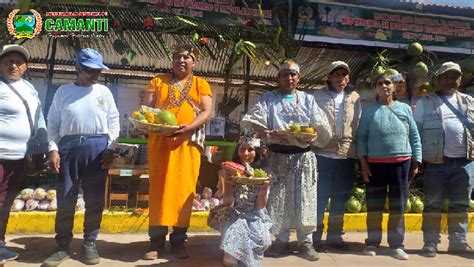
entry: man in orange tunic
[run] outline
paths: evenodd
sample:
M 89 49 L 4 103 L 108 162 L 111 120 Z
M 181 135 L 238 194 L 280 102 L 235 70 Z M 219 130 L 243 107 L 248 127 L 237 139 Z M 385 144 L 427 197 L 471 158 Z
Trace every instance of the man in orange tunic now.
M 149 196 L 149 222 L 150 250 L 143 258 L 150 260 L 157 259 L 163 250 L 169 225 L 173 227 L 173 231 L 170 235 L 170 242 L 173 255 L 178 258 L 188 258 L 185 246 L 186 234 L 189 225 L 196 185 L 198 179 L 202 148 L 199 144 L 191 141 L 194 130 L 199 128 L 210 118 L 212 110 L 212 94 L 209 84 L 204 79 L 194 76 L 192 70 L 199 55 L 191 45 L 179 45 L 173 51 L 173 73 L 168 75 L 159 75 L 152 79 L 148 87 L 145 91 L 144 104 L 162 110 L 166 109 L 174 113 L 181 128 L 171 137 L 164 137 L 150 132 L 148 140 L 148 160 L 150 183 Z M 200 109 L 200 113 L 196 114 L 196 109 Z

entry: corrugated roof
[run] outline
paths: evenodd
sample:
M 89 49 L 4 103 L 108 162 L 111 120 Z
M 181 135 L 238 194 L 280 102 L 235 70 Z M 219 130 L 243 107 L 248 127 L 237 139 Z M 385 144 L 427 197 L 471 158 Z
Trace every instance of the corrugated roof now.
M 421 4 L 425 6 L 443 7 L 447 8 L 462 9 L 472 9 L 471 7 L 459 5 L 443 4 L 433 3 L 432 1 L 414 0 L 398 0 L 401 2 L 406 2 L 410 3 Z
M 326 68 L 329 62 L 336 60 L 342 60 L 347 62 L 355 74 L 371 59 L 370 54 L 362 50 L 343 50 L 335 48 L 313 47 L 302 47 L 295 59 L 301 66 L 301 83 L 305 85 L 316 85 L 321 84 L 325 80 L 327 73 Z M 98 50 L 103 54 L 105 64 L 111 68 L 110 74 L 117 75 L 140 77 L 141 76 L 145 78 L 154 73 L 165 72 L 171 72 L 171 60 L 161 57 L 150 57 L 140 54 L 137 55 L 130 66 L 125 66 L 120 63 L 122 56 L 117 54 L 114 50 L 106 47 L 112 44 L 108 42 L 108 38 L 104 38 L 99 40 L 90 40 L 87 46 Z M 205 57 L 198 62 L 194 70 L 197 75 L 201 75 L 207 77 L 218 77 L 223 78 L 224 74 L 225 62 Z M 46 63 L 46 59 L 48 54 L 48 47 L 50 40 L 45 36 L 31 39 L 23 45 L 30 51 L 32 63 Z M 272 65 L 257 65 L 251 62 L 250 71 L 250 79 L 254 81 L 275 81 L 277 73 L 276 67 Z M 72 46 L 66 44 L 66 40 L 60 40 L 57 47 L 55 64 L 73 66 L 76 52 Z M 234 66 L 230 74 L 231 79 L 243 80 L 245 78 L 244 63 L 240 59 Z M 165 36 L 165 40 L 171 42 L 175 41 L 169 36 Z M 73 68 L 62 67 L 63 70 L 73 70 Z M 130 35 L 133 39 L 133 33 L 127 33 L 126 36 Z M 43 64 L 36 64 L 38 69 Z M 222 53 L 229 53 L 224 50 Z
M 155 31 L 148 31 L 143 29 L 143 20 L 149 16 L 155 17 L 159 15 L 156 10 L 151 9 L 149 13 L 144 14 L 136 11 L 113 7 L 107 7 L 110 22 L 117 18 L 126 26 L 126 30 L 122 31 L 110 30 L 104 38 L 84 38 L 75 40 L 76 44 L 69 38 L 59 38 L 55 58 L 55 64 L 64 65 L 73 65 L 77 48 L 90 47 L 96 49 L 103 54 L 105 64 L 111 68 L 133 76 L 132 71 L 145 71 L 150 73 L 167 72 L 171 71 L 171 62 L 168 57 L 163 51 L 159 38 L 161 38 L 167 47 L 171 47 L 177 43 L 189 42 L 189 33 L 186 37 L 176 34 L 161 34 Z M 358 71 L 371 57 L 364 51 L 332 49 L 317 47 L 302 47 L 294 60 L 301 63 L 302 78 L 301 83 L 309 85 L 321 84 L 325 79 L 326 73 L 325 68 L 331 60 L 342 60 L 347 61 L 354 71 Z M 224 77 L 225 73 L 233 48 L 219 48 L 215 39 L 209 38 L 208 48 L 202 50 L 204 55 L 195 68 L 195 74 L 210 77 Z M 31 52 L 31 61 L 35 63 L 46 63 L 51 56 L 51 45 L 52 39 L 43 35 L 27 41 L 23 44 Z M 274 81 L 277 74 L 277 67 L 273 64 L 262 64 L 258 65 L 251 62 L 249 78 L 255 81 Z M 122 64 L 123 55 L 116 52 L 113 44 L 118 40 L 123 40 L 137 53 L 130 65 Z M 49 11 L 98 11 L 93 7 L 87 6 L 57 5 L 52 4 L 47 6 Z M 242 80 L 246 78 L 244 63 L 242 58 L 233 65 L 229 78 Z M 209 54 L 215 54 L 220 60 L 213 59 Z M 173 24 L 167 26 L 173 28 Z M 226 27 L 217 25 L 215 27 Z

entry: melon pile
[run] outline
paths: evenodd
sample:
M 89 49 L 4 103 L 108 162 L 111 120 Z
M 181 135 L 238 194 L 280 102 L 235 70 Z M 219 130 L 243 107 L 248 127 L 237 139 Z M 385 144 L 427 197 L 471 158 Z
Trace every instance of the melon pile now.
M 352 194 L 346 203 L 345 209 L 347 213 L 356 213 L 367 212 L 366 197 L 365 187 L 354 187 Z M 405 209 L 405 213 L 422 213 L 424 208 L 424 204 L 422 194 L 416 189 L 411 188 L 408 200 Z M 443 205 L 441 211 L 445 213 L 448 211 L 449 201 L 446 199 L 444 199 Z M 384 202 L 384 211 L 387 212 L 389 211 L 389 201 L 387 196 Z M 474 200 L 470 200 L 470 205 L 469 212 L 474 212 Z M 325 211 L 329 211 L 331 203 L 330 198 Z

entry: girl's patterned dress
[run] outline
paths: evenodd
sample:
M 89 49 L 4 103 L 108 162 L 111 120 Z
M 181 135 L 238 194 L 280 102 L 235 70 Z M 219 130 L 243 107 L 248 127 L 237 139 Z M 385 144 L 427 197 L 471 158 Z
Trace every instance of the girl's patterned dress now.
M 233 188 L 234 202 L 234 212 L 230 213 L 230 217 L 217 227 L 222 236 L 220 247 L 223 251 L 231 255 L 246 266 L 260 266 L 263 259 L 263 253 L 271 244 L 270 234 L 269 230 L 271 226 L 269 217 L 265 208 L 261 209 L 256 209 L 256 203 L 260 187 L 252 185 L 243 185 L 235 184 Z

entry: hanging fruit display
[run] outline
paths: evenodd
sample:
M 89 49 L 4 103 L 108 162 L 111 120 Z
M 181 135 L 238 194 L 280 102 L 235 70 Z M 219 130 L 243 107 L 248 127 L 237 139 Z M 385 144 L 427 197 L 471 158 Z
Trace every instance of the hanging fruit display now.
M 121 27 L 121 20 L 116 18 L 115 20 L 114 18 L 114 22 L 113 24 L 115 29 L 117 29 Z
M 193 42 L 194 40 L 195 42 L 199 40 L 200 36 L 197 32 L 193 32 L 195 33 L 192 35 Z
M 256 27 L 257 25 L 257 23 L 255 19 L 251 18 L 247 19 L 246 18 L 245 24 L 248 26 L 252 27 Z
M 154 24 L 154 21 L 152 17 L 146 17 L 144 20 L 143 25 L 145 29 L 149 29 L 153 28 Z
M 209 41 L 208 42 L 208 38 L 204 37 L 200 37 L 202 38 L 199 38 L 198 44 L 202 47 L 207 46 Z
M 422 45 L 420 43 L 416 42 L 412 43 L 407 47 L 407 54 L 411 57 L 417 57 L 421 56 L 424 50 Z
M 423 62 L 421 61 L 417 63 L 412 67 L 414 75 L 420 77 L 427 77 L 428 73 L 428 66 Z

